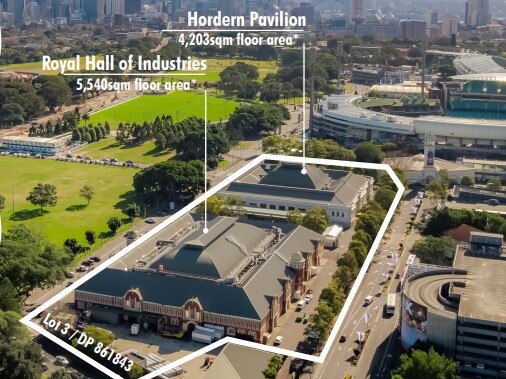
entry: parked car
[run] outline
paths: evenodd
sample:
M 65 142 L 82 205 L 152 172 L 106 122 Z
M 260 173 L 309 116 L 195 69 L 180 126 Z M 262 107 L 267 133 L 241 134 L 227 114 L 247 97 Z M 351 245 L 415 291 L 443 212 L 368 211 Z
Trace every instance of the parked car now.
M 86 266 L 80 265 L 82 266 L 79 266 L 76 270 L 76 271 L 81 272 L 86 272 L 88 271 L 88 267 Z
M 47 371 L 48 370 L 48 366 L 47 362 L 42 362 L 41 365 L 43 371 Z
M 93 256 L 89 259 L 95 262 L 100 262 L 101 260 L 101 258 L 97 256 Z
M 476 366 L 477 369 L 483 369 L 485 368 L 484 364 L 480 363 L 477 363 Z
M 68 359 L 66 357 L 62 356 L 56 356 L 55 360 L 55 364 L 62 366 L 67 366 L 69 363 Z
M 342 343 L 346 342 L 347 337 L 345 336 L 347 335 L 341 335 L 339 339 L 339 342 Z
M 277 336 L 274 341 L 274 345 L 280 345 L 282 342 L 284 338 L 283 336 Z
M 75 273 L 71 271 L 67 272 L 66 271 L 65 276 L 68 278 L 73 278 L 75 275 Z
M 150 217 L 151 218 L 148 218 L 144 221 L 149 224 L 153 224 L 157 222 L 156 221 L 155 219 Z
M 85 259 L 82 263 L 83 266 L 90 266 L 94 264 L 94 261 L 90 259 L 86 260 Z
M 307 304 L 312 300 L 313 296 L 313 294 L 306 294 L 304 298 L 304 300 L 306 303 Z

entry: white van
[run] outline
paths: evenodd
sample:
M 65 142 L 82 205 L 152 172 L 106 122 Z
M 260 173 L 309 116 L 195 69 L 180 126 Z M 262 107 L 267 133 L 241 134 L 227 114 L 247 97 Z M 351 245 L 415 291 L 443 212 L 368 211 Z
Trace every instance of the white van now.
M 367 296 L 364 300 L 364 304 L 365 306 L 370 305 L 373 301 L 373 297 L 374 296 L 371 295 Z
M 305 300 L 301 300 L 297 303 L 296 310 L 298 311 L 302 310 L 305 306 L 306 304 Z

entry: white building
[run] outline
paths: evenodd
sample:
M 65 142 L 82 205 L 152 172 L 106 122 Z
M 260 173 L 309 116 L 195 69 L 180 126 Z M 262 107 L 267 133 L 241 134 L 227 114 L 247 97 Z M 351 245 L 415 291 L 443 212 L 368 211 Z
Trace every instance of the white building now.
M 63 151 L 69 140 L 70 135 L 65 135 L 51 138 L 20 136 L 10 136 L 2 138 L 2 149 L 14 153 L 31 153 L 49 155 L 55 155 Z
M 346 228 L 350 227 L 358 211 L 370 200 L 373 190 L 373 178 L 341 170 L 323 170 L 314 166 L 306 165 L 307 174 L 301 174 L 301 164 L 285 163 L 269 163 L 264 163 L 250 171 L 218 192 L 218 196 L 236 195 L 241 197 L 245 202 L 247 207 L 261 209 L 264 213 L 271 211 L 278 216 L 282 213 L 286 215 L 289 211 L 297 209 L 304 213 L 312 208 L 319 207 L 327 210 L 332 224 L 336 224 Z

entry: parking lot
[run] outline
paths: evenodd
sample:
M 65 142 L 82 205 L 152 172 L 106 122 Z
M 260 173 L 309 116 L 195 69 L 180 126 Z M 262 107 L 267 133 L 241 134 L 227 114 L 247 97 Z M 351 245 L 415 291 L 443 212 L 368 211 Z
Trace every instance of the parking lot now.
M 304 315 L 308 319 L 318 305 L 318 300 L 322 291 L 330 282 L 334 273 L 337 268 L 337 258 L 346 252 L 354 230 L 355 229 L 351 228 L 342 233 L 339 241 L 340 247 L 332 251 L 326 251 L 321 261 L 318 275 L 310 279 L 306 286 L 312 291 L 312 298 L 301 310 L 297 310 L 297 304 L 299 300 L 292 302 L 289 309 L 278 321 L 278 325 L 271 334 L 270 344 L 272 344 L 277 336 L 282 336 L 283 340 L 279 346 L 286 349 L 307 353 L 311 352 L 311 340 L 306 337 L 304 333 L 308 323 L 304 323 Z

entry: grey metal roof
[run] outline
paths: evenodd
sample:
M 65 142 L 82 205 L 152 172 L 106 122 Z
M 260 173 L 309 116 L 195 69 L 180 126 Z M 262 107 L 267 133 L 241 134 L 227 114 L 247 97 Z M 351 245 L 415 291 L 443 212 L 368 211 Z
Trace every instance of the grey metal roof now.
M 279 164 L 271 170 L 267 171 L 267 173 L 259 182 L 259 184 L 274 185 L 276 186 L 304 188 L 316 190 L 320 190 L 324 188 L 326 184 L 332 180 L 322 171 L 314 166 L 308 165 L 306 167 L 307 174 L 302 174 L 301 171 L 302 167 L 301 164 L 287 163 Z
M 208 224 L 209 231 L 205 235 L 200 228 L 194 232 L 178 246 L 154 262 L 150 267 L 157 270 L 163 264 L 163 271 L 192 274 L 217 279 L 223 279 L 246 258 L 253 248 L 267 236 L 267 232 L 254 226 L 242 223 L 238 223 L 236 218 L 228 217 L 218 217 Z
M 219 192 L 223 195 L 235 194 L 241 196 L 253 195 L 260 196 L 266 199 L 282 199 L 287 200 L 310 201 L 322 204 L 314 204 L 320 206 L 332 203 L 338 205 L 351 206 L 359 189 L 365 185 L 369 179 L 367 177 L 342 170 L 323 170 L 313 165 L 306 165 L 307 175 L 302 175 L 301 170 L 301 165 L 286 163 L 276 165 L 263 163 L 227 186 Z
M 286 263 L 290 262 L 293 253 L 298 251 L 304 253 L 308 253 L 314 250 L 316 243 L 322 239 L 323 237 L 319 234 L 304 227 L 299 226 L 289 233 L 283 240 L 279 246 L 277 246 L 276 254 L 280 256 Z
M 198 298 L 200 302 L 206 311 L 221 314 L 260 320 L 265 314 L 259 315 L 242 287 L 226 285 L 213 282 L 140 271 L 127 271 L 107 268 L 81 285 L 76 291 L 82 291 L 118 297 L 123 297 L 128 290 L 138 287 L 145 301 L 172 306 L 182 307 L 186 301 L 192 298 Z
M 255 349 L 247 348 L 243 346 L 232 344 L 227 344 L 218 356 L 216 360 L 209 369 L 205 375 L 204 379 L 264 379 L 262 372 L 267 366 L 272 354 L 267 352 Z

